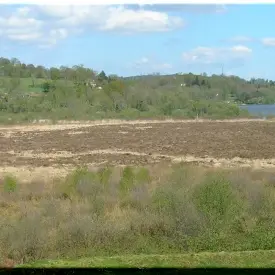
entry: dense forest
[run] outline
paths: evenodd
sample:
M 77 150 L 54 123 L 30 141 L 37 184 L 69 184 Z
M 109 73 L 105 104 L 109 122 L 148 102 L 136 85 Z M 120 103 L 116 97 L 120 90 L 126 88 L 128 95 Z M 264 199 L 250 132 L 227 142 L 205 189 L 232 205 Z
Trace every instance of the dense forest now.
M 0 58 L 0 109 L 2 121 L 9 117 L 10 121 L 14 116 L 25 120 L 42 118 L 63 119 L 89 119 L 112 118 L 145 118 L 168 117 L 191 118 L 199 117 L 212 118 L 220 118 L 244 116 L 249 115 L 244 111 L 240 111 L 238 104 L 275 104 L 275 81 L 253 78 L 248 81 L 235 76 L 216 75 L 208 76 L 205 72 L 198 76 L 191 73 L 179 73 L 172 75 L 161 75 L 157 73 L 150 75 L 127 77 L 122 77 L 115 75 L 107 75 L 104 71 L 98 72 L 80 65 L 71 67 L 47 68 L 30 64 L 25 64 L 16 59 Z

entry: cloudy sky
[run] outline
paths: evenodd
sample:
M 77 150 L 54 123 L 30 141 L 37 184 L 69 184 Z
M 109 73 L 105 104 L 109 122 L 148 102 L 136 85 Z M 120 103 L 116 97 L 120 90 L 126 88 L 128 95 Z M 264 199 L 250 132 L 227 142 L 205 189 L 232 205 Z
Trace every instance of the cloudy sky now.
M 126 76 L 136 74 L 143 74 L 155 72 L 165 73 L 186 72 L 203 73 L 220 73 L 223 66 L 224 73 L 238 75 L 245 78 L 260 77 L 275 79 L 275 30 L 274 25 L 275 5 L 188 5 L 150 5 L 140 6 L 136 5 L 112 6 L 43 6 L 21 5 L 0 5 L 0 56 L 11 58 L 15 57 L 26 63 L 41 64 L 47 67 L 53 66 L 82 64 L 98 71 L 104 69 L 108 74 L 113 73 Z

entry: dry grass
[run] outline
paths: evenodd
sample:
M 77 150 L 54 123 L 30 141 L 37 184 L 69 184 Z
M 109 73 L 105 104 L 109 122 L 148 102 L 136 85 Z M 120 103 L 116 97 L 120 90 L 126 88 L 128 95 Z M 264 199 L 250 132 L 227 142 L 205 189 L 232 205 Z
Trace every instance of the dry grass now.
M 34 120 L 32 124 L 29 123 L 24 125 L 17 125 L 1 126 L 0 130 L 10 130 L 15 131 L 19 130 L 28 131 L 53 130 L 60 129 L 58 130 L 68 129 L 72 129 L 85 127 L 96 126 L 121 125 L 137 125 L 167 123 L 180 123 L 201 122 L 234 122 L 232 123 L 241 122 L 251 122 L 268 121 L 272 122 L 275 119 L 269 119 L 269 120 L 257 118 L 256 119 L 248 118 L 242 118 L 240 119 L 225 119 L 221 120 L 215 119 L 216 120 L 204 119 L 184 119 L 186 120 L 175 119 L 151 120 L 153 119 L 143 120 L 129 120 L 111 119 L 101 120 L 87 121 L 83 121 L 71 120 L 73 121 L 65 120 L 59 120 L 55 122 L 46 119 L 42 120 Z
M 2 172 L 12 167 L 25 169 L 29 167 L 37 168 L 46 167 L 62 170 L 62 172 L 70 171 L 72 167 L 84 165 L 96 166 L 105 165 L 149 165 L 162 162 L 169 163 L 174 162 L 198 163 L 206 166 L 223 167 L 236 167 L 275 168 L 275 161 L 273 153 L 275 149 L 274 135 L 275 131 L 275 123 L 268 121 L 248 121 L 239 120 L 234 123 L 230 121 L 205 121 L 201 122 L 187 121 L 159 121 L 113 122 L 78 124 L 42 125 L 8 127 L 1 132 L 0 141 L 0 158 Z
M 236 251 L 262 249 L 274 249 L 275 194 L 273 174 L 265 171 L 255 171 L 247 169 L 231 170 L 224 170 L 216 168 L 205 168 L 180 164 L 171 167 L 155 166 L 151 168 L 106 168 L 95 171 L 84 169 L 78 169 L 64 179 L 51 182 L 36 181 L 25 184 L 11 177 L 2 179 L 0 205 L 1 216 L 0 227 L 0 253 L 3 263 L 24 263 L 45 259 L 58 259 L 115 255 L 124 254 L 163 254 L 208 251 Z

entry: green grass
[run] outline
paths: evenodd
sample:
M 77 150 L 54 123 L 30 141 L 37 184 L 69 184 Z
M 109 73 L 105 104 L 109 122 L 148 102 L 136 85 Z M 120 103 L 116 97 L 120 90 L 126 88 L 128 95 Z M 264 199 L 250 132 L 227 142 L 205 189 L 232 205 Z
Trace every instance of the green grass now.
M 40 267 L 95 267 L 99 268 L 106 267 L 104 268 L 117 267 L 139 267 L 148 268 L 155 267 L 200 268 L 216 268 L 220 267 L 251 268 L 275 267 L 275 250 L 270 250 L 264 251 L 260 250 L 259 251 L 227 252 L 210 253 L 206 252 L 194 254 L 146 255 L 129 255 L 125 256 L 103 257 L 85 258 L 77 260 L 58 260 L 38 261 L 33 263 L 17 266 L 20 267 L 33 267 L 31 268 Z

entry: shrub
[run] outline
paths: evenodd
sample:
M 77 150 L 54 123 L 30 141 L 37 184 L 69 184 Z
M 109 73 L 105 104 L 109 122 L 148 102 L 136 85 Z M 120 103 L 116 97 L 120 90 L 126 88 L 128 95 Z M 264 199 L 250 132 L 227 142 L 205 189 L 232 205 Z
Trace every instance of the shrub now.
M 208 175 L 203 183 L 197 186 L 194 192 L 194 200 L 195 204 L 199 211 L 201 211 L 210 223 L 215 223 L 213 224 L 217 229 L 219 225 L 223 226 L 225 221 L 234 217 L 238 213 L 239 205 L 240 204 L 235 192 L 234 191 L 230 182 L 225 176 L 226 175 L 222 174 L 212 174 Z
M 10 176 L 6 176 L 4 179 L 3 183 L 4 191 L 4 192 L 11 193 L 15 192 L 17 188 L 17 181 L 14 177 Z
M 28 262 L 40 259 L 75 258 L 108 255 L 148 253 L 161 254 L 206 251 L 221 251 L 267 249 L 275 249 L 275 194 L 274 187 L 264 183 L 271 175 L 265 172 L 256 176 L 254 172 L 249 170 L 227 171 L 220 169 L 210 170 L 206 168 L 188 166 L 182 164 L 171 167 L 164 176 L 152 174 L 150 169 L 142 167 L 138 168 L 128 167 L 121 169 L 106 167 L 94 172 L 81 167 L 60 182 L 56 182 L 53 189 L 38 189 L 36 184 L 20 184 L 20 191 L 14 196 L 1 196 L 0 242 L 0 258 L 7 258 L 20 262 Z M 7 176 L 3 181 L 4 192 L 16 192 L 17 186 L 16 180 Z
M 135 182 L 135 175 L 132 167 L 131 167 L 128 166 L 123 169 L 122 174 L 119 185 L 121 194 L 124 195 L 128 193 L 134 186 Z

